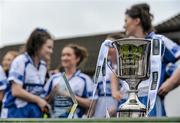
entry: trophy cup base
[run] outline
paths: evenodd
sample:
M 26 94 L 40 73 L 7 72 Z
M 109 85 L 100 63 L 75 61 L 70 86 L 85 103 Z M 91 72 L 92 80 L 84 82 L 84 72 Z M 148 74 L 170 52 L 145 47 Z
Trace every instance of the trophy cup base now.
M 121 110 L 117 112 L 117 116 L 118 118 L 123 117 L 129 117 L 133 118 L 140 117 L 145 117 L 146 111 L 145 109 L 140 110 L 128 109 L 130 110 L 125 109 L 127 110 Z
M 124 104 L 120 105 L 120 106 L 117 112 L 117 117 L 133 117 L 131 118 L 140 117 L 145 117 L 146 115 L 146 106 L 144 104 L 140 103 L 137 97 L 135 99 L 131 99 L 127 100 Z M 132 92 L 131 95 L 133 94 Z

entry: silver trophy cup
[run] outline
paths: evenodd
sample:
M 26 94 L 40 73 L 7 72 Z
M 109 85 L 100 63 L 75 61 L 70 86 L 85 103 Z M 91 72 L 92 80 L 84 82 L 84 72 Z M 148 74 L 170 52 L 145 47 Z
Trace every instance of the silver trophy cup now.
M 119 107 L 117 113 L 117 117 L 144 117 L 146 113 L 146 106 L 139 101 L 137 96 L 138 90 L 138 85 L 142 82 L 140 81 L 148 79 L 150 74 L 149 71 L 149 64 L 151 45 L 150 40 L 143 39 L 129 38 L 125 38 L 127 39 L 122 39 L 116 40 L 112 43 L 115 48 L 116 48 L 117 60 L 117 68 L 116 75 L 118 78 L 119 79 L 126 81 L 129 86 L 128 97 L 127 101 L 121 105 Z

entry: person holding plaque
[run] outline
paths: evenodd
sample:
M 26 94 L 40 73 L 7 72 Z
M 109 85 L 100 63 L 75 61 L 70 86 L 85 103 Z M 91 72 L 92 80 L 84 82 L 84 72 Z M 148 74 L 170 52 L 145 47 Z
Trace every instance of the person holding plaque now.
M 140 4 L 137 4 L 132 6 L 128 9 L 126 10 L 125 15 L 125 24 L 124 26 L 126 35 L 129 37 L 134 36 L 132 37 L 138 38 L 142 38 L 149 39 L 158 40 L 162 42 L 162 46 L 159 46 L 159 43 L 155 44 L 153 44 L 157 46 L 162 48 L 156 51 L 160 50 L 161 52 L 161 60 L 162 58 L 160 81 L 158 87 L 162 87 L 161 86 L 167 77 L 165 69 L 167 64 L 171 62 L 174 63 L 180 55 L 180 47 L 175 43 L 166 37 L 162 35 L 157 34 L 153 32 L 152 23 L 153 16 L 150 12 L 150 8 L 148 4 L 144 3 Z M 166 114 L 164 106 L 164 97 L 162 96 L 157 96 L 154 106 L 153 106 L 151 111 L 149 112 L 149 116 L 166 116 Z M 141 102 L 148 107 L 147 105 L 149 86 L 150 86 L 151 78 L 149 79 L 141 82 L 138 87 L 138 97 Z M 122 81 L 122 88 L 121 86 L 123 96 L 120 103 L 121 104 L 126 101 L 127 95 L 127 91 L 128 89 Z M 120 97 L 118 93 L 113 93 L 113 97 L 115 98 Z M 112 81 L 112 84 L 116 84 L 117 86 L 117 81 Z M 158 93 L 158 91 L 156 91 L 156 96 Z M 151 67 L 149 71 L 152 71 Z M 161 62 L 161 61 L 155 61 L 157 62 Z M 116 90 L 118 89 L 114 90 L 112 91 L 118 91 Z M 153 64 L 150 65 L 153 66 Z
M 62 81 L 62 74 L 66 74 L 65 75 L 78 103 L 78 107 L 75 113 L 74 118 L 81 118 L 84 116 L 90 105 L 91 100 L 89 98 L 92 93 L 92 81 L 89 76 L 81 72 L 78 68 L 81 63 L 87 58 L 87 51 L 84 47 L 74 44 L 69 44 L 62 49 L 61 56 L 61 66 L 63 70 L 63 72 L 61 72 L 52 76 L 48 81 L 45 87 L 46 92 L 47 90 L 48 98 L 51 98 L 53 93 L 58 87 L 59 86 L 61 86 L 59 91 L 61 96 L 61 98 L 57 98 L 59 97 L 57 96 L 52 99 L 50 99 L 52 103 L 53 114 L 52 115 L 57 118 L 68 118 L 68 113 L 69 112 L 65 111 L 68 106 L 73 105 L 70 103 L 72 103 L 70 99 L 64 97 L 68 97 L 68 96 L 66 93 L 65 94 L 61 85 Z M 62 98 L 64 103 L 55 103 L 59 100 L 62 100 Z
M 1 115 L 2 118 L 39 118 L 43 116 L 43 113 L 46 108 L 49 107 L 48 102 L 43 99 L 45 96 L 44 86 L 45 82 L 45 77 L 47 70 L 46 64 L 45 60 L 50 58 L 51 55 L 53 51 L 53 40 L 51 36 L 47 30 L 39 28 L 36 28 L 31 34 L 27 41 L 26 46 L 26 52 L 16 57 L 13 61 L 10 68 L 9 72 L 7 88 L 6 88 L 3 101 L 3 105 Z

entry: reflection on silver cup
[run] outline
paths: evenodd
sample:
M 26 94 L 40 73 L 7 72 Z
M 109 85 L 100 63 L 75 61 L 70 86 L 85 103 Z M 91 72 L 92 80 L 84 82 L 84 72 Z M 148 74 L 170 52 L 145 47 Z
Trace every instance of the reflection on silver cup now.
M 113 46 L 116 48 L 117 58 L 117 67 L 118 65 L 117 72 L 117 77 L 122 80 L 125 80 L 128 84 L 129 85 L 128 98 L 126 102 L 124 104 L 120 105 L 118 110 L 117 117 L 141 117 L 145 116 L 146 112 L 146 108 L 138 99 L 137 94 L 138 90 L 137 90 L 139 83 L 143 80 L 148 79 L 150 74 L 149 71 L 149 64 L 151 45 L 151 41 L 146 39 L 127 38 L 125 39 L 120 39 L 113 42 Z

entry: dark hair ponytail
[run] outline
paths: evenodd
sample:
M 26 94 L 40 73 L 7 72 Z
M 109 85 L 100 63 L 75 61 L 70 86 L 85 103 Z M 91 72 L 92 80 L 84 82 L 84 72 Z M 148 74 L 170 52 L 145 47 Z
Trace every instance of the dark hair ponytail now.
M 132 6 L 131 8 L 126 10 L 125 14 L 129 16 L 134 19 L 137 18 L 139 18 L 141 22 L 141 26 L 142 26 L 144 32 L 148 33 L 148 32 L 152 31 L 152 22 L 151 24 L 153 17 L 153 16 L 150 12 L 150 8 L 148 4 L 144 3 L 140 3 L 142 4 L 137 4 Z

